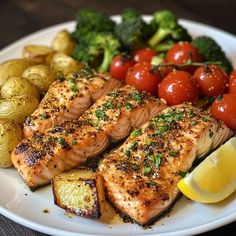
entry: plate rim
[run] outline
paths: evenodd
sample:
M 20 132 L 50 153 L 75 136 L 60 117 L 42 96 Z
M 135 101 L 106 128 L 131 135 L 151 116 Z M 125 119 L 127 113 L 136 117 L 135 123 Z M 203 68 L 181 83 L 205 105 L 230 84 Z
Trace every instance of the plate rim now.
M 99 234 L 86 234 L 78 232 L 79 233 L 55 228 L 41 224 L 35 222 L 31 220 L 26 219 L 18 214 L 10 211 L 6 208 L 0 205 L 0 214 L 17 223 L 21 225 L 40 232 L 47 234 L 51 234 L 61 236 L 69 235 L 72 236 L 78 235 L 85 236 L 89 235 L 94 236 L 101 235 Z M 174 232 L 160 233 L 159 235 L 165 236 L 178 235 L 188 235 L 190 232 L 192 236 L 193 235 L 197 234 L 216 229 L 223 226 L 233 222 L 236 220 L 236 212 L 219 219 L 218 219 L 213 222 L 210 222 L 201 226 L 197 226 L 180 230 Z M 26 41 L 38 37 L 42 34 L 44 34 L 48 31 L 53 30 L 56 28 L 61 28 L 64 26 L 70 27 L 75 23 L 74 19 L 73 21 L 69 21 L 53 25 L 39 30 L 31 33 L 11 43 L 7 46 L 0 50 L 0 56 L 6 53 L 15 47 L 18 47 Z M 210 25 L 203 23 L 186 19 L 180 18 L 180 23 L 185 23 L 195 25 L 213 30 L 220 33 L 232 38 L 236 41 L 236 36 L 231 33 Z M 113 15 L 112 18 L 116 20 L 121 17 L 118 15 Z M 143 18 L 150 19 L 150 15 L 143 15 Z M 147 235 L 155 235 L 151 233 Z

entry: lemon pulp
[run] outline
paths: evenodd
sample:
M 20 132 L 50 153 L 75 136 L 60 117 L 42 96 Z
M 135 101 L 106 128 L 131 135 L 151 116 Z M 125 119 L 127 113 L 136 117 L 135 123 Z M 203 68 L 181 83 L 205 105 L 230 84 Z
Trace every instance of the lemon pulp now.
M 233 137 L 211 154 L 203 161 L 188 175 L 184 178 L 178 183 L 178 187 L 183 194 L 189 198 L 195 201 L 203 203 L 214 203 L 223 200 L 233 193 L 236 189 L 236 137 Z

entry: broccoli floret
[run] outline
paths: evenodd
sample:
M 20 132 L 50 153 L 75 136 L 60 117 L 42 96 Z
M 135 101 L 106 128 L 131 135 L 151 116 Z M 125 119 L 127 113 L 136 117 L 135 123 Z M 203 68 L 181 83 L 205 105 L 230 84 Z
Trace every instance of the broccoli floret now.
M 89 42 L 88 35 L 92 32 L 114 32 L 115 22 L 110 19 L 110 17 L 103 13 L 95 11 L 84 9 L 80 10 L 77 14 L 76 19 L 77 24 L 76 25 L 76 29 L 72 34 L 73 39 L 77 41 L 78 42 L 83 42 L 87 43 L 88 40 Z
M 167 39 L 172 39 L 176 41 L 190 41 L 192 37 L 188 34 L 187 30 L 180 25 L 179 24 L 176 17 L 172 12 L 165 10 L 161 11 L 159 11 L 154 13 L 152 22 L 151 23 L 152 28 L 157 28 L 154 34 L 150 39 L 149 41 L 149 45 L 154 48 L 161 42 Z
M 123 21 L 115 27 L 115 34 L 119 39 L 123 45 L 126 50 L 133 50 L 142 47 L 146 45 L 146 41 L 150 36 L 151 31 L 151 27 L 145 22 L 143 20 L 138 12 L 134 10 L 130 9 L 127 9 L 123 11 L 122 17 Z
M 210 37 L 206 36 L 200 36 L 193 40 L 192 43 L 198 50 L 203 57 L 204 57 L 205 61 L 219 61 L 223 64 L 219 66 L 227 73 L 230 73 L 233 69 L 232 65 L 228 58 L 227 58 L 225 53 L 215 40 Z
M 86 45 L 84 44 L 78 44 L 73 53 L 73 57 L 78 60 L 82 62 L 85 66 L 90 67 L 98 67 L 98 71 L 101 72 L 105 72 L 107 71 L 114 56 L 119 53 L 120 46 L 121 46 L 119 41 L 113 34 L 107 33 L 97 33 L 99 34 L 94 34 L 94 36 Z
M 141 18 L 141 14 L 139 12 L 132 8 L 127 8 L 123 10 L 122 15 L 122 22 L 126 22 L 134 20 L 138 19 L 136 18 Z

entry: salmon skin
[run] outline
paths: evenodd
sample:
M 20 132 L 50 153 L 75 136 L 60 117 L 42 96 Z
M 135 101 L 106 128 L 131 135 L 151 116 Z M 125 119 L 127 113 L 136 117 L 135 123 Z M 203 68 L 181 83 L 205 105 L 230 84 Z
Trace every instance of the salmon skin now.
M 116 142 L 121 140 L 128 136 L 131 131 L 156 115 L 166 107 L 166 104 L 147 93 L 139 91 L 133 87 L 127 85 L 106 95 L 100 99 L 83 114 L 78 120 L 66 121 L 49 130 L 46 134 L 40 133 L 36 133 L 31 137 L 22 141 L 12 153 L 12 162 L 23 178 L 31 190 L 43 185 L 48 184 L 53 177 L 63 172 L 79 165 L 91 158 L 101 153 L 106 149 L 110 142 Z
M 68 120 L 77 119 L 86 110 L 99 98 L 105 94 L 121 86 L 121 83 L 117 80 L 111 78 L 109 74 L 98 74 L 94 71 L 82 70 L 81 71 L 68 76 L 64 81 L 56 81 L 52 83 L 48 91 L 38 107 L 33 114 L 29 116 L 24 124 L 23 132 L 25 137 L 30 137 L 34 132 L 38 131 L 44 133 L 50 128 L 55 126 L 63 121 Z
M 204 157 L 209 151 L 214 149 L 227 140 L 234 133 L 222 123 L 216 120 L 207 113 L 188 104 L 183 105 L 177 105 L 166 109 L 149 122 L 145 123 L 142 127 L 132 132 L 129 137 L 122 146 L 104 159 L 100 164 L 99 169 L 103 176 L 109 199 L 118 210 L 132 218 L 136 222 L 141 225 L 149 225 L 171 206 L 179 193 L 177 186 L 182 174 L 190 170 L 195 159 L 196 158 Z

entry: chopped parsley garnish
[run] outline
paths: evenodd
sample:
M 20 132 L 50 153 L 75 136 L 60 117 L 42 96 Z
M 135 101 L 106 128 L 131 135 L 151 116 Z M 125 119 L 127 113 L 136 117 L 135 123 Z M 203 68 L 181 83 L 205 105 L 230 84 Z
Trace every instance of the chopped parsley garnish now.
M 134 137 L 136 137 L 142 134 L 142 132 L 141 128 L 135 130 L 129 135 L 133 138 Z
M 136 171 L 140 170 L 140 165 L 136 164 L 137 163 L 132 163 L 132 169 Z
M 41 113 L 43 114 L 40 114 L 41 119 L 45 120 L 45 119 L 49 118 L 49 115 L 45 113 Z
M 150 181 L 148 184 L 151 186 L 157 186 L 157 183 L 153 181 Z
M 125 106 L 127 111 L 131 111 L 134 107 L 131 103 L 127 102 L 125 102 Z
M 144 174 L 147 175 L 151 172 L 151 167 L 149 166 L 145 166 L 144 169 Z
M 172 151 L 168 153 L 170 154 L 169 155 L 173 157 L 176 157 L 178 154 L 178 152 Z
M 101 105 L 105 108 L 110 109 L 114 109 L 115 107 L 115 105 L 110 101 L 104 103 Z
M 105 120 L 107 116 L 106 115 L 105 111 L 100 109 L 97 109 L 95 112 L 96 117 L 100 120 Z
M 198 123 L 196 122 L 198 121 L 194 120 L 192 122 L 191 120 L 191 125 L 194 126 Z
M 57 140 L 59 144 L 64 145 L 65 143 L 65 139 L 60 137 L 58 137 Z
M 128 157 L 132 156 L 131 155 L 131 151 L 128 149 L 127 148 L 124 152 L 124 154 Z
M 169 130 L 169 126 L 165 125 L 166 126 L 162 126 L 158 127 L 158 131 L 161 132 L 161 133 Z
M 164 158 L 164 154 L 162 153 L 157 154 L 154 158 L 154 164 L 156 168 L 159 168 L 162 163 L 163 158 L 162 160 L 163 156 Z
M 207 122 L 209 121 L 206 117 L 202 117 L 202 121 Z
M 75 93 L 79 91 L 74 78 L 69 78 L 68 81 L 71 86 L 72 93 L 73 92 Z
M 87 77 L 85 78 L 89 79 L 95 76 L 94 73 L 95 72 L 88 68 L 84 69 L 82 69 L 78 72 L 75 73 L 75 76 L 78 78 L 82 78 Z
M 76 145 L 77 143 L 77 141 L 76 140 L 72 140 L 71 143 L 71 145 Z
M 142 98 L 138 92 L 134 92 L 130 94 L 130 98 L 134 100 L 139 104 L 142 102 Z
M 109 94 L 107 94 L 111 97 L 115 97 L 114 98 L 120 97 L 119 96 L 121 92 L 121 90 L 117 90 L 113 92 L 112 92 Z

